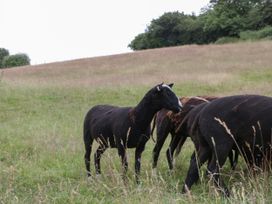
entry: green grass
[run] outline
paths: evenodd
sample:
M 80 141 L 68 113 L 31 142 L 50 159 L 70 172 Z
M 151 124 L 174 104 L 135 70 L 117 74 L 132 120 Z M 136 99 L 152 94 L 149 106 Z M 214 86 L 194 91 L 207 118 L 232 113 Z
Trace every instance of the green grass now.
M 33 67 L 22 69 L 13 69 L 2 72 L 0 79 L 0 203 L 271 203 L 272 199 L 271 185 L 272 179 L 265 173 L 258 174 L 255 178 L 246 170 L 245 164 L 240 157 L 237 171 L 231 171 L 228 160 L 223 169 L 223 177 L 232 193 L 231 198 L 223 198 L 218 194 L 209 180 L 205 175 L 205 164 L 202 169 L 200 182 L 193 186 L 191 195 L 181 195 L 181 188 L 187 172 L 193 148 L 191 141 L 187 140 L 180 155 L 176 158 L 174 172 L 169 172 L 165 154 L 169 139 L 165 143 L 160 155 L 157 171 L 153 172 L 151 166 L 153 142 L 149 141 L 143 154 L 140 185 L 135 185 L 134 172 L 134 150 L 128 149 L 129 160 L 128 182 L 125 186 L 121 176 L 121 163 L 116 149 L 108 149 L 103 156 L 101 163 L 102 174 L 100 178 L 86 179 L 84 161 L 84 147 L 82 133 L 83 120 L 86 113 L 94 104 L 111 104 L 123 106 L 135 106 L 150 87 L 162 81 L 175 83 L 174 90 L 178 96 L 210 95 L 219 96 L 250 93 L 267 95 L 272 96 L 272 81 L 271 42 L 262 42 L 254 44 L 220 45 L 178 47 L 152 51 L 137 52 L 133 54 L 113 57 L 99 58 Z M 91 160 L 93 165 L 93 154 L 98 144 L 94 144 Z
M 107 150 L 102 160 L 102 169 L 103 173 L 101 177 L 91 180 L 86 180 L 83 158 L 84 153 L 82 135 L 82 126 L 85 113 L 92 105 L 107 103 L 125 106 L 131 106 L 137 103 L 149 88 L 145 86 L 92 89 L 66 88 L 55 87 L 45 88 L 17 87 L 4 83 L 0 83 L 0 110 L 0 164 L 1 168 L 0 181 L 0 202 L 5 203 L 109 203 L 201 203 L 260 202 L 271 198 L 271 193 L 269 187 L 272 179 L 258 181 L 258 186 L 253 186 L 257 183 L 246 174 L 241 177 L 241 171 L 231 173 L 227 164 L 225 170 L 226 175 L 224 178 L 235 193 L 233 198 L 225 199 L 218 195 L 203 173 L 201 182 L 193 186 L 191 196 L 185 196 L 180 193 L 182 183 L 186 174 L 192 147 L 192 143 L 188 141 L 186 147 L 182 152 L 181 156 L 176 159 L 176 170 L 170 173 L 166 164 L 165 151 L 166 144 L 161 153 L 157 174 L 152 174 L 151 161 L 153 142 L 149 141 L 143 155 L 142 174 L 142 185 L 135 185 L 133 174 L 134 150 L 129 150 L 129 161 L 128 184 L 124 184 L 121 178 L 121 165 L 115 149 Z M 249 82 L 254 86 L 262 82 L 271 83 L 271 74 L 269 69 L 266 74 L 255 72 L 246 73 L 231 80 L 217 85 L 206 85 L 202 83 L 180 83 L 174 89 L 178 95 L 220 94 L 238 90 Z M 243 162 L 241 162 L 240 170 L 244 168 Z

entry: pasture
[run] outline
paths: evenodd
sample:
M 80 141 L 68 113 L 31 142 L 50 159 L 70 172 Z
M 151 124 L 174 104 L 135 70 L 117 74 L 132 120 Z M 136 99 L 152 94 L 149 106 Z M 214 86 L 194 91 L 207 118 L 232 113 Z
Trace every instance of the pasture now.
M 191 195 L 181 194 L 181 190 L 188 168 L 193 146 L 190 140 L 186 141 L 184 148 L 179 156 L 175 160 L 174 171 L 169 173 L 165 152 L 169 139 L 165 144 L 161 152 L 156 171 L 152 171 L 152 150 L 154 146 L 153 140 L 149 140 L 142 156 L 141 185 L 136 185 L 134 175 L 134 149 L 128 149 L 128 183 L 124 184 L 121 175 L 121 162 L 116 149 L 109 149 L 104 153 L 101 163 L 102 174 L 100 178 L 87 179 L 84 163 L 84 146 L 82 132 L 83 121 L 86 113 L 91 107 L 97 104 L 110 104 L 122 106 L 135 106 L 149 89 L 160 82 L 175 83 L 173 89 L 178 96 L 210 95 L 219 96 L 248 93 L 272 96 L 272 41 L 263 41 L 233 44 L 197 46 L 197 45 L 157 49 L 117 55 L 75 60 L 25 67 L 4 70 L 0 70 L 0 203 L 212 203 L 272 203 L 272 193 L 271 189 L 272 177 L 268 178 L 267 173 L 261 173 L 255 178 L 249 174 L 240 156 L 236 171 L 231 171 L 228 160 L 223 169 L 223 177 L 230 189 L 232 194 L 231 198 L 223 198 L 217 193 L 212 184 L 205 175 L 205 164 L 202 169 L 201 181 L 193 186 Z M 93 153 L 98 145 L 94 143 L 91 161 L 91 170 L 94 175 Z

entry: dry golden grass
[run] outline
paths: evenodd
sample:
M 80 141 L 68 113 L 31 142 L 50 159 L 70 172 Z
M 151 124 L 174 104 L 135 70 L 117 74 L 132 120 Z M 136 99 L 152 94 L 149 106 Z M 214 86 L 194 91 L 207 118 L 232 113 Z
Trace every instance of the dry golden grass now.
M 2 72 L 2 80 L 8 83 L 15 84 L 53 86 L 92 87 L 124 86 L 129 85 L 152 85 L 162 81 L 169 82 L 174 82 L 178 84 L 182 84 L 188 82 L 196 82 L 205 83 L 212 85 L 223 83 L 243 71 L 262 70 L 271 68 L 272 62 L 272 41 L 264 41 L 262 42 L 250 42 L 234 44 L 197 46 L 198 45 L 175 47 L 142 51 L 132 53 L 100 57 L 81 59 L 69 61 L 38 65 L 7 69 Z

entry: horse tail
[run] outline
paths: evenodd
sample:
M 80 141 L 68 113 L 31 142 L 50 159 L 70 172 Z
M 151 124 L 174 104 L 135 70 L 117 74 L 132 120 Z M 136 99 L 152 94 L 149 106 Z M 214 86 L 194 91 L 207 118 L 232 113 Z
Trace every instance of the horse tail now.
M 154 115 L 156 116 L 154 116 L 152 125 L 151 130 L 151 137 L 154 143 L 156 143 L 155 138 L 154 140 L 153 134 L 156 124 L 157 114 Z
M 90 129 L 89 120 L 88 115 L 86 115 L 84 123 L 83 132 L 83 138 L 85 146 L 85 154 L 84 156 L 85 164 L 87 172 L 87 176 L 91 176 L 90 169 L 90 158 L 92 149 L 93 139 L 94 139 L 91 134 Z

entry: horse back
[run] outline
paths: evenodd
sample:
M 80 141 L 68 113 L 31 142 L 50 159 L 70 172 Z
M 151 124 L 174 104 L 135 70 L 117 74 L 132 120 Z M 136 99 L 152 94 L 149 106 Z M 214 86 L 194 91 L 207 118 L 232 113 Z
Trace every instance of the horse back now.
M 221 140 L 223 132 L 226 133 L 227 131 L 222 131 L 222 128 L 228 129 L 231 133 L 238 141 L 241 140 L 250 144 L 252 143 L 254 137 L 256 138 L 256 142 L 254 138 L 254 143 L 260 144 L 266 141 L 271 141 L 272 115 L 272 98 L 270 97 L 254 95 L 239 95 L 237 96 L 230 96 L 221 98 L 214 101 L 207 105 L 201 114 L 200 121 L 201 130 L 207 137 L 213 135 L 215 139 Z M 216 134 L 220 132 L 222 134 Z M 231 137 L 229 135 L 225 137 Z
M 85 123 L 84 123 L 86 128 L 89 128 L 93 136 L 96 137 L 102 134 L 105 137 L 110 137 L 116 134 L 119 135 L 123 128 L 127 128 L 125 126 L 129 120 L 129 114 L 130 107 L 121 107 L 109 105 L 97 105 L 90 109 L 85 118 Z

